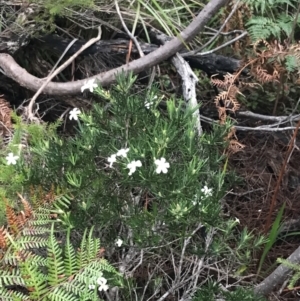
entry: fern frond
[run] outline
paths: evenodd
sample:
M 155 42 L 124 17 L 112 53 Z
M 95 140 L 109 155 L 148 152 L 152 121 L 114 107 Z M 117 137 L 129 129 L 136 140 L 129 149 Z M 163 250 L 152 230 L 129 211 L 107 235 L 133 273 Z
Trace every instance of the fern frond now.
M 74 274 L 78 271 L 80 266 L 77 265 L 76 255 L 75 250 L 73 246 L 70 242 L 70 229 L 68 229 L 66 244 L 64 250 L 64 266 L 66 278 Z
M 58 243 L 54 236 L 54 226 L 52 223 L 52 229 L 51 233 L 49 237 L 47 249 L 47 258 L 48 278 L 48 282 L 51 286 L 55 286 L 64 280 L 65 275 L 64 274 L 64 261 L 62 255 L 62 250 L 58 244 Z
M 34 226 L 37 224 L 41 224 L 37 222 L 38 223 L 28 223 L 29 225 L 31 224 L 31 226 L 25 227 L 22 232 L 23 235 L 26 236 L 33 236 L 49 234 L 50 231 L 48 227 L 44 227 Z M 49 225 L 49 223 L 51 221 L 47 221 Z M 42 223 L 45 224 L 45 221 Z
M 28 204 L 23 199 L 24 212 L 21 214 L 22 218 L 18 221 L 20 214 L 16 214 L 14 210 L 11 206 L 7 205 L 7 210 L 11 224 L 17 226 L 17 231 L 9 231 L 3 228 L 0 229 L 0 242 L 3 247 L 2 251 L 4 255 L 1 261 L 0 278 L 0 293 L 8 297 L 2 300 L 61 300 L 65 301 L 80 300 L 84 301 L 88 300 L 95 301 L 99 300 L 96 290 L 90 290 L 90 284 L 97 285 L 97 279 L 103 275 L 102 271 L 110 275 L 120 277 L 114 268 L 107 261 L 100 257 L 104 249 L 100 247 L 100 240 L 97 238 L 93 238 L 93 229 L 91 229 L 87 235 L 87 229 L 85 231 L 78 250 L 75 250 L 70 241 L 70 228 L 67 233 L 65 245 L 63 249 L 54 234 L 54 228 L 59 219 L 51 219 L 54 210 L 46 207 L 42 207 L 32 211 Z M 18 288 L 11 288 L 14 286 L 23 287 L 29 294 L 24 296 L 14 292 Z M 50 203 L 53 209 L 54 203 Z M 9 294 L 12 289 L 13 293 Z
M 75 295 L 80 296 L 84 294 L 86 294 L 85 290 L 87 286 L 83 283 L 77 282 L 79 281 L 72 281 L 63 283 L 60 287 L 55 289 L 53 293 L 58 294 L 63 288 L 63 292 L 67 292 L 71 295 L 73 296 Z
M 32 262 L 28 259 L 23 262 L 20 263 L 20 270 L 22 277 L 23 278 L 25 282 L 25 286 L 29 292 L 29 294 L 32 300 L 39 300 L 48 290 L 46 279 L 45 275 L 39 270 L 39 267 L 31 263 Z
M 31 301 L 29 297 L 29 296 L 26 295 L 20 292 L 16 292 L 12 290 L 5 290 L 4 288 L 0 287 L 0 300 L 7 301 Z
M 86 251 L 86 238 L 87 230 L 85 230 L 84 233 L 80 246 L 80 247 L 77 251 L 77 265 L 80 266 L 84 266 L 88 263 Z
M 253 41 L 256 41 L 262 39 L 267 39 L 271 36 L 275 36 L 279 40 L 282 29 L 279 24 L 275 22 L 271 19 L 267 17 L 253 17 L 251 20 L 246 23 L 247 29 Z
M 33 212 L 31 206 L 28 201 L 23 198 L 21 194 L 18 193 L 18 195 L 21 200 L 22 204 L 23 204 L 24 212 L 26 219 L 30 218 L 33 214 Z
M 253 70 L 255 70 L 254 75 L 257 79 L 258 80 L 262 83 L 266 83 L 271 82 L 277 80 L 277 76 L 278 77 L 276 73 L 270 74 L 269 74 L 267 70 L 263 69 L 259 66 L 258 66 Z
M 49 293 L 47 297 L 47 300 L 54 301 L 78 301 L 78 297 L 71 292 L 65 291 L 60 290 L 62 289 L 55 289 L 54 291 Z
M 278 17 L 278 24 L 282 31 L 288 36 L 291 34 L 293 26 L 293 20 L 292 16 L 290 16 L 286 14 L 283 15 L 283 14 Z
M 18 223 L 18 219 L 17 214 L 16 214 L 14 209 L 8 204 L 7 200 L 5 200 L 5 204 L 6 212 L 7 222 L 11 231 L 15 234 L 19 233 Z
M 25 286 L 25 284 L 24 279 L 23 279 L 19 269 L 15 268 L 16 269 L 4 270 L 2 272 L 0 278 L 0 287 L 2 287 L 5 285 L 16 285 Z
M 92 227 L 89 234 L 87 241 L 87 258 L 88 262 L 90 262 L 95 259 L 97 258 L 98 252 L 100 248 L 100 239 L 98 238 L 93 238 L 93 227 Z
M 6 230 L 3 225 L 0 229 L 0 249 L 6 249 L 7 247 L 7 241 L 6 234 L 7 230 Z
M 26 236 L 24 235 L 23 237 L 22 235 L 18 241 L 18 247 L 22 249 L 37 248 L 41 248 L 47 246 L 47 239 L 42 237 L 34 236 Z

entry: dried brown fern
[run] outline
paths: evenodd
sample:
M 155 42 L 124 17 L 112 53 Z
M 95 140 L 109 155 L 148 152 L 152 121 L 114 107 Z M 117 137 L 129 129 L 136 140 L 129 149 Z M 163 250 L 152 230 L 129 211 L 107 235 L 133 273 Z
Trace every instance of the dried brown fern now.
M 25 218 L 27 219 L 32 217 L 33 213 L 32 207 L 31 206 L 28 202 L 28 201 L 24 199 L 22 195 L 18 193 L 19 198 L 20 198 L 23 205 Z
M 278 81 L 278 73 L 275 69 L 273 72 L 273 74 L 271 74 L 266 70 L 261 68 L 259 65 L 255 67 L 255 71 L 254 73 L 257 80 L 264 84 L 264 83 L 275 82 L 273 81 Z
M 34 219 L 34 214 L 31 206 L 27 200 L 21 195 L 18 192 L 18 196 L 20 197 L 23 207 L 23 210 L 20 210 L 17 214 L 14 208 L 10 205 L 6 199 L 4 199 L 5 206 L 6 212 L 6 218 L 8 226 L 5 230 L 4 227 L 0 228 L 0 249 L 4 247 L 5 245 L 6 233 L 10 233 L 8 234 L 15 236 L 19 234 L 24 228 L 29 220 Z
M 239 140 L 238 139 L 236 135 L 236 131 L 234 127 L 232 127 L 225 140 L 228 141 L 229 141 L 229 145 L 227 149 L 227 153 L 230 154 L 236 153 L 242 150 L 242 149 L 246 146 L 237 141 Z
M 0 136 L 3 138 L 11 134 L 12 126 L 11 116 L 12 110 L 10 107 L 9 103 L 3 98 L 1 97 L 4 95 L 1 95 L 0 98 Z
M 211 80 L 212 84 L 224 90 L 226 90 L 221 92 L 215 97 L 214 101 L 219 113 L 219 119 L 221 124 L 224 124 L 225 121 L 227 116 L 225 111 L 229 110 L 233 112 L 237 111 L 240 107 L 240 105 L 236 97 L 238 95 L 236 94 L 241 94 L 240 90 L 236 83 L 235 84 L 236 79 L 236 75 L 227 73 L 224 77 L 224 79 L 222 80 L 213 78 L 212 76 Z
M 20 229 L 19 228 L 19 224 L 18 217 L 13 207 L 9 205 L 7 200 L 5 198 L 4 203 L 5 201 L 6 217 L 7 221 L 10 232 L 11 232 L 14 234 L 18 234 Z
M 298 45 L 293 45 L 289 46 L 280 44 L 276 39 L 271 43 L 264 40 L 258 40 L 253 46 L 254 53 L 256 57 L 251 63 L 251 73 L 255 79 L 264 84 L 265 83 L 275 82 L 280 85 L 280 79 L 281 79 L 288 74 L 285 63 L 287 56 L 294 56 L 298 62 L 299 67 L 300 65 L 300 49 Z
M 7 245 L 7 234 L 6 236 L 7 231 L 3 225 L 0 229 L 0 250 L 6 249 Z M 1 259 L 1 255 L 0 257 Z

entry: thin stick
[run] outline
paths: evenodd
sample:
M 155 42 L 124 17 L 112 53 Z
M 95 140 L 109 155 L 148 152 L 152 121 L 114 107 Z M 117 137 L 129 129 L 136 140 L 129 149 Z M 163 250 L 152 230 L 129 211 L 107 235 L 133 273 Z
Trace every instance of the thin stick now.
M 33 106 L 37 98 L 42 92 L 43 90 L 52 79 L 62 71 L 69 65 L 86 49 L 101 39 L 102 30 L 100 25 L 98 28 L 98 33 L 97 37 L 90 40 L 84 45 L 72 56 L 62 65 L 55 71 L 52 74 L 52 70 L 46 80 L 32 98 L 28 106 L 28 112 L 27 112 L 29 121 L 30 120 L 34 118 L 33 110 Z
M 240 0 L 238 0 L 235 4 L 232 10 L 220 28 L 212 38 L 206 43 L 202 46 L 196 49 L 185 54 L 186 55 L 194 55 L 201 51 L 202 50 L 207 46 L 211 44 L 219 35 L 229 20 L 237 9 L 240 2 Z
M 118 14 L 123 27 L 126 32 L 130 38 L 131 39 L 132 39 L 136 46 L 138 50 L 140 57 L 144 57 L 144 54 L 140 46 L 138 41 L 137 40 L 129 30 L 126 25 L 121 14 L 119 6 L 117 0 L 115 0 L 115 4 L 116 8 Z
M 270 207 L 265 226 L 264 231 L 266 233 L 268 232 L 271 224 L 271 220 L 272 214 L 274 210 L 278 193 L 282 179 L 284 175 L 289 158 L 291 153 L 294 148 L 294 145 L 297 134 L 299 129 L 300 123 L 300 121 L 298 121 L 296 128 L 294 131 L 293 137 L 291 138 L 287 152 L 283 163 L 280 171 L 276 185 L 273 196 L 272 198 Z

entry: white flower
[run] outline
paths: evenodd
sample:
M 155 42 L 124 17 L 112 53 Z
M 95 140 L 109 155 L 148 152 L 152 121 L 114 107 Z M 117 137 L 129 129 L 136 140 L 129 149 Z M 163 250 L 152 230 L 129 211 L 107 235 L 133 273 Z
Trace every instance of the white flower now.
M 119 237 L 115 242 L 116 246 L 121 247 L 123 243 L 123 242 Z
M 128 164 L 127 163 L 127 168 L 131 170 L 129 171 L 128 175 L 132 175 L 136 170 L 137 167 L 141 167 L 142 165 L 141 161 L 139 160 L 135 161 L 134 159 L 133 161 Z
M 108 289 L 107 280 L 103 277 L 99 277 L 97 280 L 97 282 L 99 286 L 98 290 L 101 291 L 107 291 Z
M 116 162 L 116 156 L 118 155 L 114 154 L 110 156 L 107 160 L 110 164 L 110 167 L 112 167 L 113 163 Z
M 90 283 L 89 288 L 90 290 L 94 290 L 95 289 L 95 285 L 91 284 Z
M 235 218 L 235 222 L 239 224 L 240 224 L 240 220 L 236 217 Z
M 78 115 L 81 113 L 79 109 L 78 108 L 74 108 L 70 111 L 69 116 L 69 118 L 70 120 L 75 119 L 73 120 L 78 120 Z
M 81 88 L 81 92 L 82 92 L 87 89 L 91 90 L 89 91 L 92 92 L 93 92 L 94 88 L 97 88 L 98 85 L 94 83 L 95 81 L 95 79 L 91 79 L 89 80 L 84 82 L 84 84 Z
M 104 283 L 105 285 L 107 283 L 107 279 L 101 276 L 103 275 L 101 272 L 100 276 L 101 275 L 97 280 L 97 284 L 100 285 Z
M 9 153 L 7 157 L 6 156 L 7 164 L 8 165 L 15 165 L 17 160 L 19 157 L 20 156 L 14 156 L 14 155 L 13 153 Z
M 148 109 L 150 109 L 150 106 L 154 103 L 146 101 L 145 103 L 145 107 Z
M 204 188 L 201 189 L 201 192 L 204 193 L 205 196 L 207 197 L 212 196 L 212 189 L 211 188 L 209 189 L 205 184 Z
M 98 290 L 101 291 L 107 291 L 109 287 L 108 286 L 108 285 L 103 283 L 99 286 Z
M 127 158 L 127 153 L 129 150 L 129 148 L 125 149 L 121 149 L 117 152 L 116 156 L 120 156 L 125 158 L 126 156 Z
M 167 161 L 166 163 L 166 159 L 162 157 L 161 159 L 156 159 L 155 162 L 156 166 L 157 164 L 156 173 L 160 174 L 158 173 L 164 172 L 162 173 L 167 173 L 168 171 L 168 167 L 169 169 L 170 165 Z

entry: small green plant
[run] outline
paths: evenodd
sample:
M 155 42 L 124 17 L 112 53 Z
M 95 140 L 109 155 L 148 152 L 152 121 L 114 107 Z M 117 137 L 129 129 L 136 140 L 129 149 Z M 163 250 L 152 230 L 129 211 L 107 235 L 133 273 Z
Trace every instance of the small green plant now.
M 279 258 L 277 260 L 278 263 L 282 264 L 293 271 L 294 271 L 294 275 L 292 277 L 289 282 L 288 288 L 291 289 L 292 289 L 300 278 L 300 265 L 295 263 L 291 263 L 291 262 L 285 259 Z
M 262 255 L 260 259 L 258 268 L 257 273 L 259 275 L 263 264 L 268 253 L 276 241 L 279 232 L 278 232 L 280 228 L 280 225 L 284 211 L 285 207 L 285 202 L 280 209 L 272 226 L 271 230 L 267 239 L 267 242 L 264 248 Z
M 199 288 L 194 297 L 191 301 L 213 301 L 219 299 L 221 299 L 227 301 L 266 301 L 266 298 L 254 294 L 252 290 L 239 287 L 234 291 L 232 292 L 226 291 L 226 289 L 222 288 L 220 284 L 212 281 L 208 281 L 208 284 Z
M 296 6 L 299 2 L 295 0 L 288 1 L 276 0 L 277 1 L 269 0 L 243 0 L 251 9 L 253 15 L 246 25 L 249 33 L 251 37 L 254 42 L 261 39 L 265 39 L 274 38 L 281 41 L 285 38 L 289 37 L 292 32 L 296 13 Z
M 72 9 L 77 8 L 89 7 L 93 5 L 95 1 L 91 0 L 42 0 L 42 4 L 40 0 L 29 0 L 29 2 L 39 4 L 43 5 L 42 6 L 46 13 L 49 13 L 50 16 L 62 16 L 66 14 L 66 8 Z
M 94 4 L 94 0 L 45 0 L 42 1 L 38 0 L 29 0 L 29 2 L 37 5 L 36 13 L 34 19 L 35 17 L 35 22 L 38 27 L 40 31 L 34 34 L 38 35 L 42 32 L 45 34 L 52 32 L 56 29 L 55 18 L 59 17 L 72 16 L 74 11 L 81 11 L 79 9 L 92 7 Z

